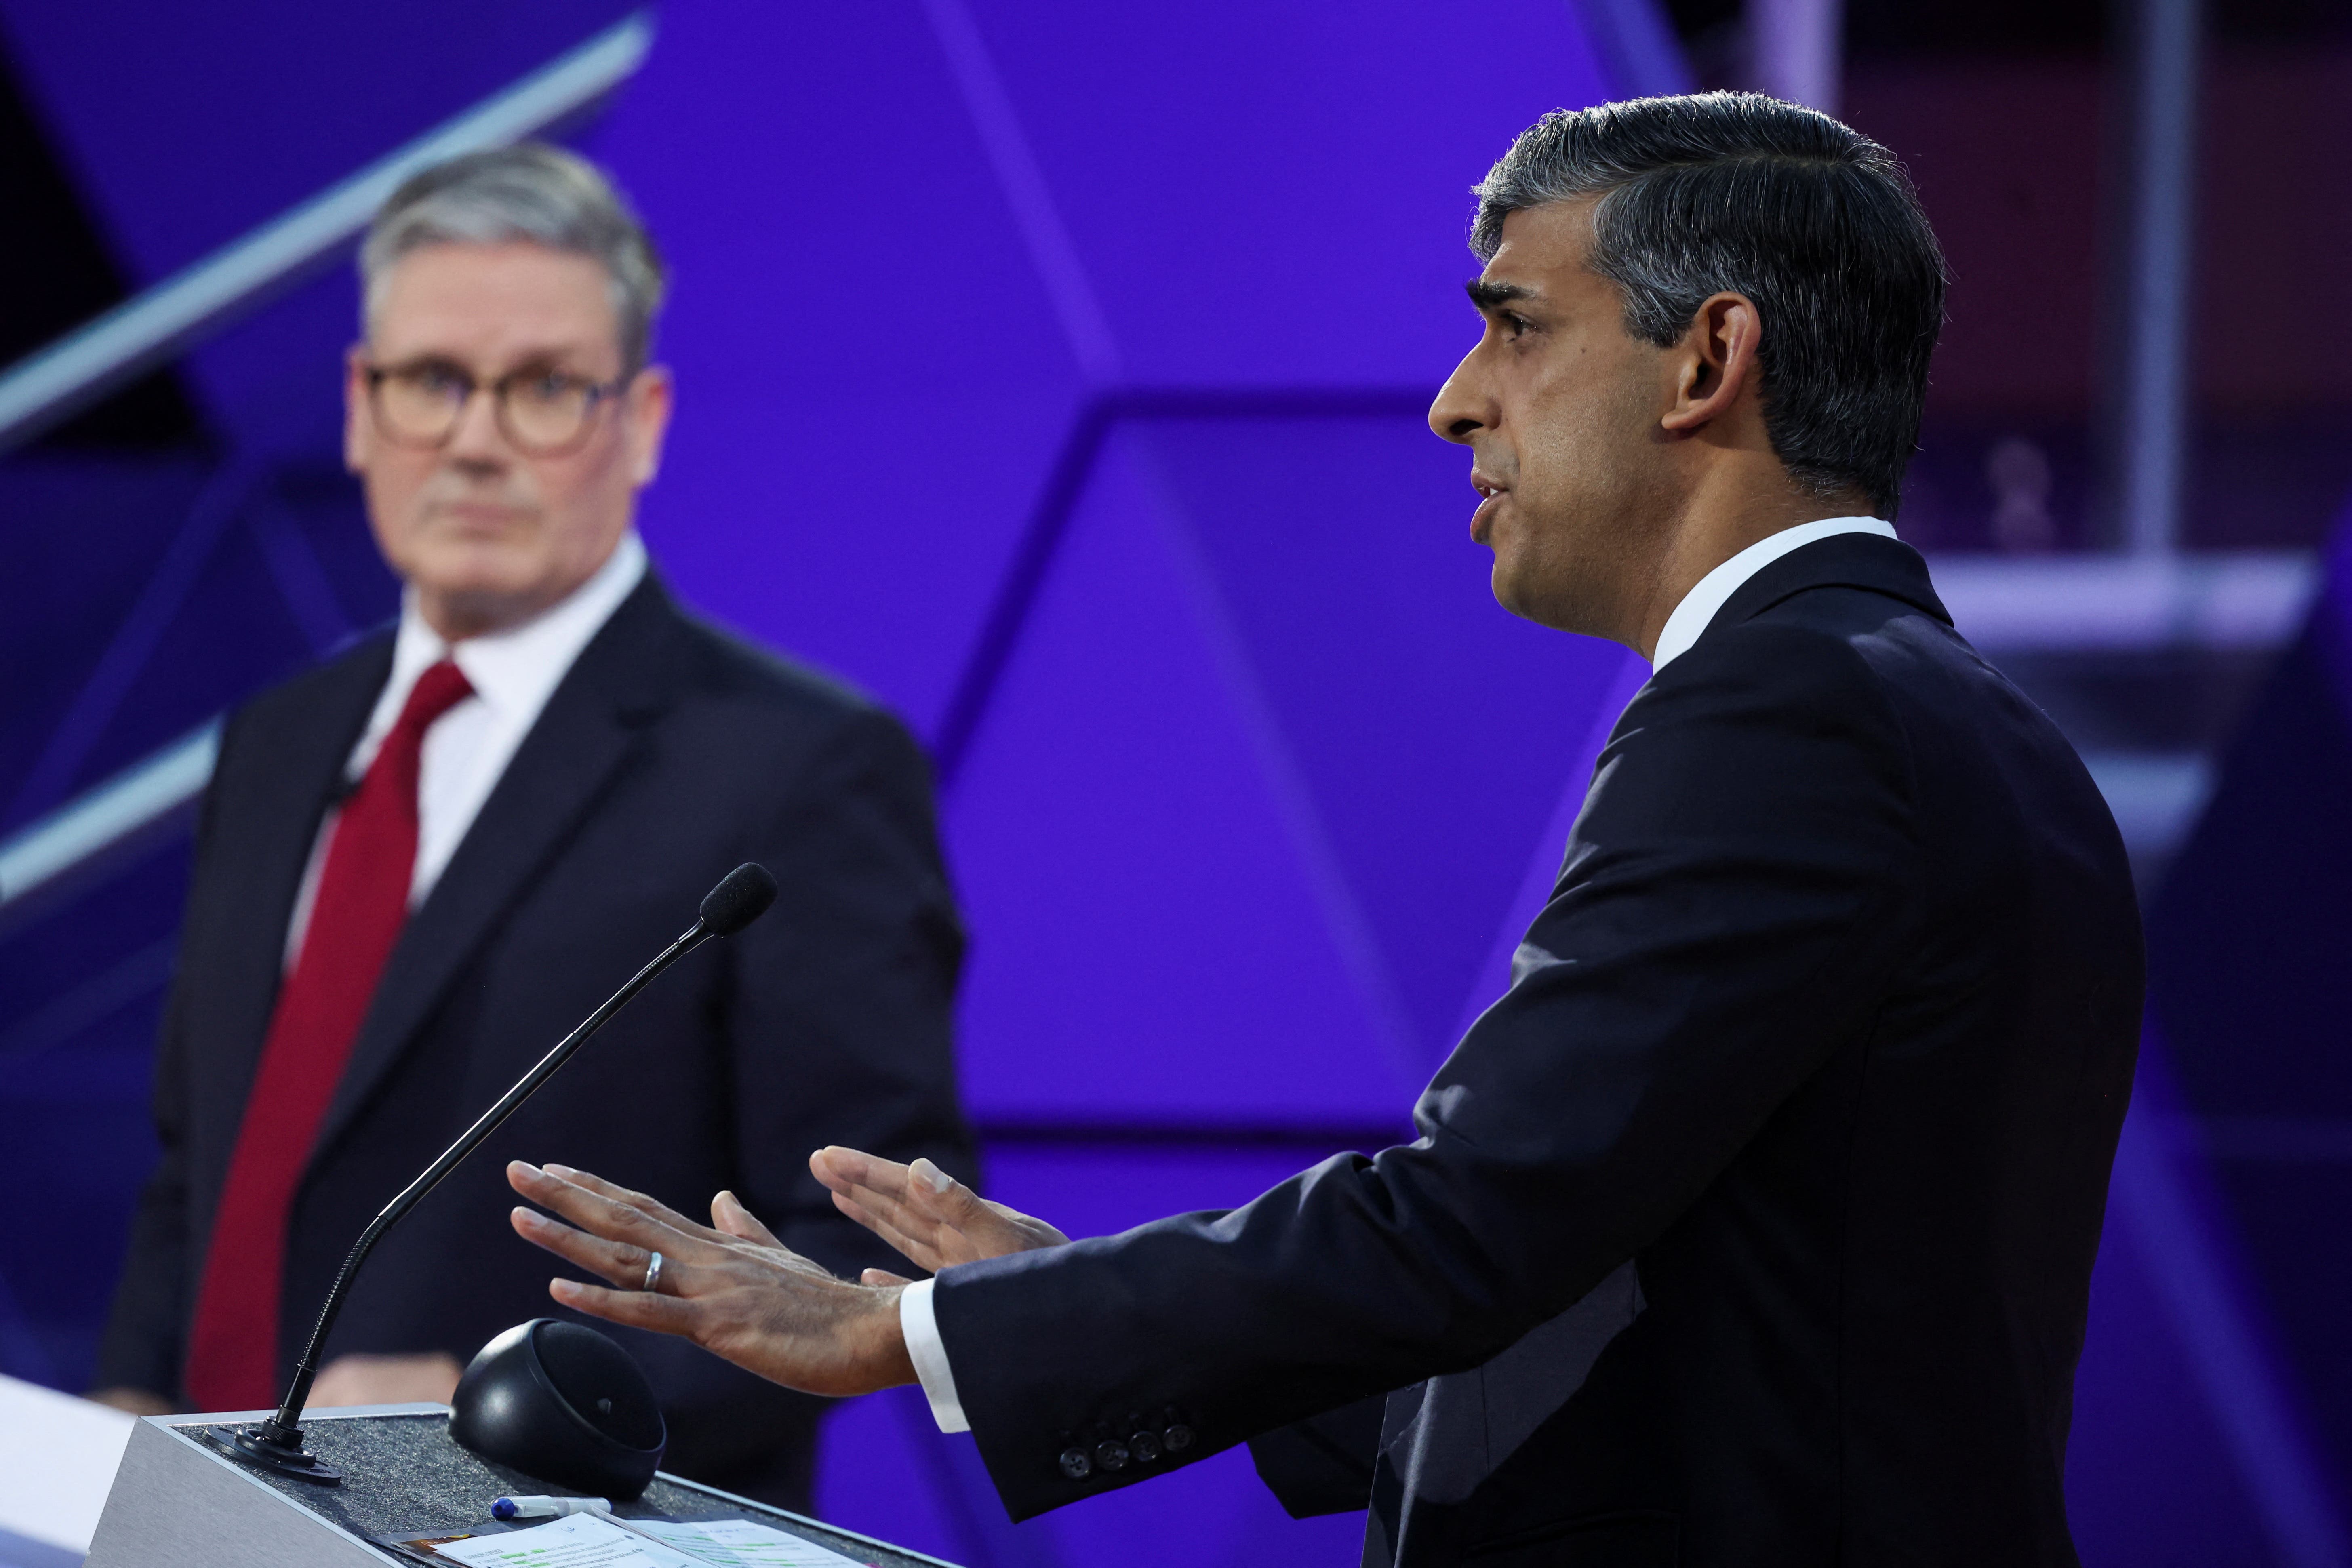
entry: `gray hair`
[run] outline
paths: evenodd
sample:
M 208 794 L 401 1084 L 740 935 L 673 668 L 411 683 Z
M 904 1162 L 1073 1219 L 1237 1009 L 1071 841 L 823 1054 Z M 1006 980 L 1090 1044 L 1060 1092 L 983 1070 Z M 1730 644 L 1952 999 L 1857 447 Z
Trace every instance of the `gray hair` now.
M 1523 133 L 1481 184 L 1470 247 L 1484 260 L 1494 258 L 1508 214 L 1573 197 L 1596 195 L 1588 266 L 1619 289 L 1629 334 L 1662 348 L 1678 342 L 1708 296 L 1736 290 L 1755 303 L 1764 326 L 1758 360 L 1767 435 L 1790 478 L 1816 496 L 1858 489 L 1883 518 L 1894 519 L 1921 421 L 1930 356 L 1941 326 L 1947 275 L 1941 252 L 1906 172 L 1888 150 L 1824 114 L 1753 93 L 1717 93 L 1647 99 L 1550 114 Z
M 665 288 L 664 267 L 649 235 L 607 177 L 590 162 L 560 148 L 535 142 L 466 154 L 422 171 L 403 184 L 376 215 L 359 255 L 365 322 L 372 322 L 391 270 L 402 257 L 436 244 L 491 245 L 520 240 L 594 258 L 608 273 L 625 373 L 633 374 L 646 363 Z

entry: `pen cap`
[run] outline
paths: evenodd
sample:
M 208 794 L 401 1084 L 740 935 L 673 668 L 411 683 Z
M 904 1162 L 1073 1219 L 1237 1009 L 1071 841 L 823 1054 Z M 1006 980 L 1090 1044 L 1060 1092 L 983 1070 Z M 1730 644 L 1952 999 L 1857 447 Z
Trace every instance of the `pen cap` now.
M 667 1439 L 664 1419 L 649 1383 L 637 1364 L 619 1344 L 592 1328 L 551 1319 L 537 1319 L 504 1331 L 484 1346 L 466 1370 L 452 1398 L 451 1437 L 481 1457 L 573 1490 L 626 1500 L 641 1494 L 658 1467 Z

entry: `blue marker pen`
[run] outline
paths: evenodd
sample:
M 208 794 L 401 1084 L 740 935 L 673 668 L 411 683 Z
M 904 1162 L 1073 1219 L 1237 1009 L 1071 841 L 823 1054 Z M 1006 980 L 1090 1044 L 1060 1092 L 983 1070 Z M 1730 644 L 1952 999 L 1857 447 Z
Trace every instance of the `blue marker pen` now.
M 557 1518 L 580 1513 L 609 1513 L 612 1502 L 603 1498 L 558 1498 L 543 1496 L 501 1497 L 494 1500 L 490 1510 L 494 1518 L 503 1521 L 522 1519 Z

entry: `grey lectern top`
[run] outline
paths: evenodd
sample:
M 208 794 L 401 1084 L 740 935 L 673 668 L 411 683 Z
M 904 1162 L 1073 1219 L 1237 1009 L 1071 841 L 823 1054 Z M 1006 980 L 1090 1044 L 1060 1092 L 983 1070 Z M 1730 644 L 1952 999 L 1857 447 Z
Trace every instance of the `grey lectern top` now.
M 478 1458 L 447 1437 L 448 1407 L 436 1405 L 402 1405 L 309 1413 L 302 1426 L 310 1450 L 345 1477 L 340 1486 L 326 1486 L 246 1466 L 207 1439 L 205 1431 L 264 1418 L 268 1412 L 143 1419 L 134 1430 L 94 1535 L 85 1568 L 334 1568 L 432 1561 L 405 1553 L 396 1542 L 410 1537 L 496 1531 L 489 1507 L 500 1495 L 580 1495 Z M 613 1509 L 616 1518 L 749 1519 L 803 1537 L 855 1561 L 885 1568 L 949 1568 L 935 1559 L 663 1473 L 640 1498 Z

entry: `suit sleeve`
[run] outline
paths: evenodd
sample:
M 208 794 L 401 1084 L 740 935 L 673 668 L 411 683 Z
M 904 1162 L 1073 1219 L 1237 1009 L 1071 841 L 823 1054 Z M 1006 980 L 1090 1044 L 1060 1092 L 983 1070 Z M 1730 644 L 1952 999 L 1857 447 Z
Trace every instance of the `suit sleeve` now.
M 775 910 L 748 931 L 737 953 L 730 1002 L 737 1089 L 733 1111 L 747 1204 L 792 1247 L 851 1278 L 863 1267 L 906 1268 L 893 1249 L 840 1215 L 806 1167 L 811 1152 L 828 1143 L 856 1147 L 904 1162 L 926 1155 L 969 1183 L 977 1179 L 971 1139 L 959 1103 L 952 1050 L 952 1003 L 965 941 L 937 844 L 928 763 L 900 724 L 877 710 L 861 710 L 835 734 L 798 783 L 756 855 L 776 873 L 781 891 Z
M 124 1265 L 100 1346 L 92 1390 L 130 1387 L 177 1402 L 182 1396 L 185 1330 L 192 1304 L 187 1299 L 193 1248 L 188 1234 L 186 1150 L 189 1068 L 184 1011 L 189 975 L 176 965 L 160 1028 L 151 1109 L 159 1145 L 159 1161 L 143 1185 L 133 1216 Z M 190 900 L 193 906 L 214 841 L 215 792 L 208 786 L 199 813 Z M 219 780 L 238 728 L 234 719 L 225 733 L 213 777 Z
M 1570 1304 L 1672 1226 L 1782 1101 L 1869 1017 L 1901 939 L 1896 918 L 1915 858 L 1909 748 L 1873 671 L 1842 639 L 1752 621 L 1708 639 L 1643 688 L 1603 752 L 1554 891 L 1517 952 L 1510 990 L 1471 1027 L 1420 1100 L 1414 1144 L 1325 1162 L 1234 1212 L 1171 1217 L 1124 1234 L 944 1270 L 933 1298 L 938 1323 L 981 1454 L 1015 1520 L 1139 1479 L 1297 1420 L 1434 1375 L 1476 1367 Z M 1118 1436 L 1138 1416 L 1190 1439 L 1152 1464 L 1062 1466 L 1068 1448 Z

